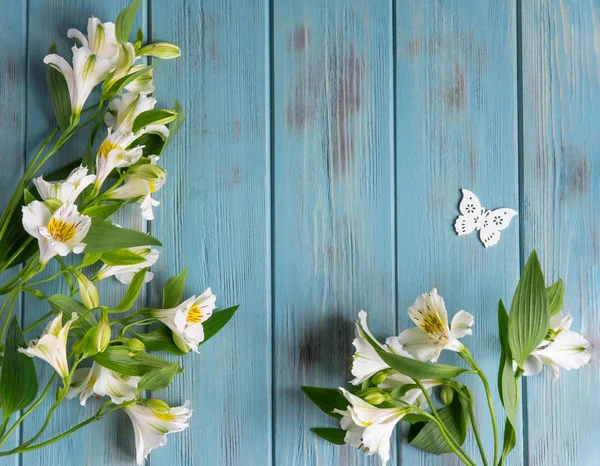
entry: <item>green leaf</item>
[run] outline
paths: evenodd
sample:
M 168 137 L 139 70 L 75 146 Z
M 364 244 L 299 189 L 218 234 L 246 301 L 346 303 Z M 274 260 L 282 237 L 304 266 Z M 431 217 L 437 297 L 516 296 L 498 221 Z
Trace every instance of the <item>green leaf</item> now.
M 144 39 L 144 35 L 142 29 L 140 28 L 138 28 L 136 35 L 136 42 L 138 42 L 142 43 Z
M 548 301 L 544 279 L 535 249 L 528 259 L 516 289 L 511 306 L 508 324 L 508 337 L 511 353 L 518 366 L 522 368 L 526 359 L 545 337 L 549 327 L 549 316 Z
M 94 355 L 93 360 L 102 366 L 124 375 L 135 376 L 142 376 L 151 371 L 171 365 L 172 363 L 156 356 L 147 353 L 143 351 L 134 352 L 123 346 L 108 346 L 104 352 Z
M 507 417 L 505 424 L 502 452 L 500 460 L 498 464 L 503 465 L 507 457 L 516 445 L 517 440 L 516 435 L 515 429 Z
M 110 266 L 131 265 L 139 264 L 145 262 L 146 258 L 128 249 L 120 249 L 103 253 L 102 252 L 101 258 L 104 263 Z
M 317 407 L 330 416 L 337 418 L 342 418 L 342 415 L 333 412 L 334 408 L 342 411 L 346 410 L 349 403 L 348 401 L 338 389 L 323 388 L 319 387 L 302 386 L 301 389 L 304 393 Z
M 19 352 L 18 348 L 26 346 L 17 318 L 13 316 L 8 331 L 4 347 L 4 358 L 2 364 L 2 371 L 0 375 L 0 398 L 2 401 L 2 412 L 3 420 L 7 421 L 14 412 L 24 409 L 32 403 L 36 396 L 38 388 L 38 384 L 33 359 L 24 354 Z
M 420 449 L 437 455 L 445 453 L 452 453 L 452 451 L 440 433 L 437 424 L 430 420 L 426 422 L 416 423 L 411 426 L 408 433 L 408 440 L 410 444 Z M 469 422 L 468 413 L 457 395 L 449 406 L 438 410 L 439 417 L 450 433 L 457 441 L 461 446 L 465 441 Z
M 133 305 L 138 297 L 145 282 L 145 276 L 148 268 L 143 268 L 134 275 L 122 300 L 119 305 L 113 308 L 106 308 L 107 311 L 113 313 L 122 313 L 128 311 Z
M 78 315 L 78 319 L 72 324 L 70 333 L 79 338 L 83 338 L 85 336 L 86 332 L 98 324 L 97 320 L 94 316 L 83 304 L 71 297 L 63 294 L 56 294 L 51 296 L 47 299 L 53 312 L 56 314 L 63 312 L 63 323 L 71 319 L 74 312 Z
M 178 362 L 174 362 L 162 368 L 153 370 L 148 372 L 141 377 L 138 383 L 136 393 L 140 393 L 144 390 L 150 390 L 154 391 L 162 389 L 168 386 L 172 380 L 181 370 L 180 366 Z
M 413 379 L 423 379 L 436 378 L 451 379 L 463 373 L 466 369 L 448 365 L 440 364 L 432 364 L 423 362 L 388 352 L 382 349 L 380 345 L 371 338 L 370 335 L 361 328 L 362 335 L 372 346 L 383 361 L 393 369 Z
M 323 439 L 333 444 L 338 445 L 344 445 L 345 443 L 344 439 L 347 432 L 339 428 L 311 428 L 310 430 L 318 436 Z
M 168 309 L 176 307 L 181 303 L 184 292 L 188 269 L 186 267 L 181 273 L 168 279 L 164 285 L 163 296 L 163 308 Z
M 563 307 L 564 299 L 564 286 L 561 278 L 553 284 L 547 288 L 547 293 L 549 308 L 550 315 L 551 317 L 561 312 Z
M 149 351 L 165 351 L 180 356 L 185 354 L 174 342 L 172 336 L 172 332 L 167 326 L 160 326 L 160 327 L 146 334 L 139 334 L 134 332 L 137 338 L 141 340 Z
M 165 141 L 160 135 L 151 133 L 145 133 L 136 139 L 130 144 L 129 148 L 131 148 L 143 146 L 143 157 L 147 157 L 151 155 L 160 154 L 162 151 Z M 142 158 L 139 161 L 146 160 Z
M 35 196 L 27 189 L 24 189 L 24 204 L 27 205 L 36 200 L 37 200 Z
M 80 264 L 81 267 L 87 267 L 92 265 L 98 261 L 102 257 L 102 253 L 95 253 L 91 254 L 84 254 L 83 258 Z
M 226 309 L 218 311 L 213 313 L 211 317 L 203 323 L 204 335 L 204 340 L 199 344 L 204 344 L 224 327 L 229 321 L 233 316 L 239 307 L 239 304 Z
M 125 202 L 126 201 L 117 201 L 110 204 L 106 204 L 97 206 L 91 206 L 83 210 L 82 214 L 92 217 L 96 217 L 104 220 L 106 219 L 118 211 Z
M 153 109 L 141 113 L 135 118 L 132 131 L 135 133 L 139 132 L 140 130 L 149 125 L 154 124 L 158 125 L 161 124 L 165 125 L 177 119 L 177 114 L 175 111 L 163 109 Z
M 173 109 L 177 114 L 177 118 L 169 125 L 169 135 L 164 143 L 161 151 L 158 155 L 162 155 L 167 146 L 171 143 L 174 138 L 179 131 L 185 120 L 185 113 L 180 103 L 176 100 L 174 104 Z
M 52 66 L 48 66 L 47 71 L 47 85 L 51 100 L 55 116 L 59 125 L 60 129 L 64 132 L 70 125 L 71 116 L 72 112 L 70 96 L 67 82 L 62 73 Z M 56 44 L 52 40 L 48 53 L 53 54 L 57 54 Z
M 115 35 L 119 43 L 123 44 L 128 42 L 129 38 L 133 25 L 136 16 L 140 6 L 140 0 L 134 0 L 131 4 L 122 10 L 119 14 L 115 23 Z
M 119 249 L 150 245 L 161 246 L 162 244 L 156 239 L 145 233 L 125 228 L 120 228 L 105 221 L 99 218 L 94 217 L 89 231 L 84 240 L 87 245 L 85 249 L 85 253 L 102 253 Z
M 506 412 L 507 418 L 516 429 L 517 405 L 517 394 L 518 392 L 517 381 L 514 376 L 512 356 L 508 340 L 508 322 L 509 318 L 502 301 L 500 300 L 498 306 L 498 321 L 501 352 L 500 363 L 498 375 L 498 387 L 501 400 Z

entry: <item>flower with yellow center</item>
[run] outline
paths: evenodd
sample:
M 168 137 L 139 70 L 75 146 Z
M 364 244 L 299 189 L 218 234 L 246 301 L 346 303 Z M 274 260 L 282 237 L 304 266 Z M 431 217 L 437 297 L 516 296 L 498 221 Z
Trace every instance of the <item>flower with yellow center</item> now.
M 91 225 L 90 217 L 80 214 L 74 204 L 67 203 L 58 208 L 53 214 L 44 202 L 34 201 L 22 208 L 23 214 L 23 227 L 29 234 L 37 239 L 40 251 L 40 263 L 46 263 L 55 255 L 65 256 L 72 252 L 76 254 L 82 253 L 86 245 L 82 242 L 88 232 Z
M 86 187 L 93 183 L 96 177 L 92 174 L 88 175 L 88 168 L 81 166 L 74 169 L 69 175 L 66 180 L 57 182 L 49 182 L 44 180 L 42 176 L 34 179 L 33 182 L 37 189 L 38 193 L 43 200 L 52 199 L 57 199 L 63 203 L 74 203 L 78 197 Z
M 203 323 L 211 316 L 215 306 L 216 297 L 208 287 L 203 294 L 198 297 L 193 296 L 185 301 L 175 308 L 152 310 L 151 315 L 158 319 L 166 325 L 172 330 L 174 342 L 182 351 L 187 352 L 191 350 L 198 352 L 198 346 L 204 339 Z
M 418 360 L 436 362 L 442 350 L 446 349 L 460 352 L 464 345 L 457 340 L 466 335 L 471 335 L 474 322 L 474 316 L 462 310 L 455 315 L 450 326 L 448 322 L 448 316 L 444 301 L 435 288 L 431 292 L 418 297 L 413 305 L 408 310 L 409 316 L 418 327 L 405 330 L 397 338 L 398 344 Z
M 111 266 L 105 264 L 98 272 L 96 277 L 100 280 L 113 276 L 123 284 L 130 284 L 135 274 L 144 268 L 152 266 L 157 262 L 160 252 L 160 251 L 149 246 L 142 246 L 138 247 L 128 248 L 128 250 L 136 254 L 145 258 L 145 261 L 137 264 L 125 265 L 119 265 Z M 147 271 L 145 277 L 145 282 L 151 281 L 154 276 L 152 272 Z
M 134 430 L 136 443 L 136 456 L 137 462 L 140 466 L 143 461 L 154 448 L 166 445 L 167 441 L 166 435 L 175 432 L 179 432 L 188 427 L 187 420 L 192 416 L 192 411 L 187 407 L 190 402 L 186 402 L 183 406 L 174 407 L 170 407 L 159 400 L 151 400 L 146 404 L 137 403 L 126 406 L 124 409 L 132 422 Z
M 69 373 L 68 361 L 66 352 L 66 348 L 68 333 L 72 324 L 78 317 L 77 313 L 73 313 L 72 317 L 63 327 L 62 318 L 62 313 L 60 313 L 48 324 L 41 337 L 37 340 L 32 340 L 27 348 L 19 348 L 18 351 L 25 354 L 30 357 L 38 357 L 51 365 L 62 378 L 68 377 Z
M 135 398 L 139 377 L 121 375 L 94 362 L 91 367 L 76 369 L 74 373 L 66 396 L 70 399 L 80 394 L 80 405 L 85 406 L 87 400 L 91 395 L 104 396 L 109 396 L 114 404 L 120 404 L 126 401 L 130 401 Z

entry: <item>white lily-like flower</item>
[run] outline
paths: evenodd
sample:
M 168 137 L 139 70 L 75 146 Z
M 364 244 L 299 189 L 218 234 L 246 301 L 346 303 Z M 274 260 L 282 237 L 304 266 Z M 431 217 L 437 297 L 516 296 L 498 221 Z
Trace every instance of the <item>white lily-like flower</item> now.
M 111 64 L 108 59 L 94 53 L 86 47 L 75 47 L 72 48 L 73 56 L 73 67 L 62 57 L 56 54 L 52 54 L 48 55 L 44 58 L 44 62 L 58 70 L 65 78 L 69 92 L 71 104 L 71 110 L 73 114 L 79 115 L 87 99 L 95 86 L 104 80 L 108 74 L 111 68 Z
M 157 410 L 145 405 L 137 404 L 128 405 L 124 409 L 132 422 L 135 434 L 136 446 L 136 456 L 137 462 L 140 466 L 143 461 L 154 448 L 166 445 L 167 441 L 166 435 L 170 433 L 182 431 L 189 426 L 186 422 L 193 413 L 187 407 L 190 402 L 186 402 L 183 406 L 173 407 L 167 410 Z
M 70 400 L 80 394 L 80 405 L 85 406 L 87 400 L 91 395 L 104 396 L 109 396 L 114 404 L 120 404 L 126 401 L 130 401 L 135 398 L 139 377 L 121 375 L 94 362 L 92 367 L 76 369 L 73 375 L 70 386 L 66 395 Z
M 118 97 L 114 98 L 109 105 L 108 111 L 105 116 L 105 124 L 115 132 L 123 134 L 131 132 L 133 128 L 133 124 L 137 116 L 146 111 L 154 109 L 157 102 L 154 98 L 143 94 L 130 92 Z M 168 128 L 163 125 L 155 125 L 161 127 L 160 131 L 164 130 L 164 134 L 168 135 Z
M 72 324 L 79 316 L 75 313 L 72 314 L 72 318 L 63 326 L 62 321 L 62 313 L 59 313 L 48 325 L 39 339 L 32 340 L 27 348 L 18 348 L 18 351 L 25 354 L 30 357 L 37 357 L 45 361 L 53 367 L 62 378 L 68 377 L 69 373 L 68 361 L 66 351 L 68 333 Z
M 138 247 L 129 248 L 130 251 L 145 258 L 145 261 L 137 264 L 129 265 L 114 266 L 104 265 L 95 276 L 100 280 L 113 276 L 123 284 L 129 284 L 135 274 L 144 268 L 149 267 L 155 264 L 159 257 L 160 251 L 149 246 L 142 246 Z M 152 272 L 147 271 L 145 277 L 145 282 L 151 281 L 154 276 Z
M 577 369 L 587 364 L 591 360 L 590 346 L 590 342 L 577 332 L 570 330 L 573 318 L 569 313 L 563 318 L 561 314 L 557 314 L 551 318 L 549 330 L 545 340 L 540 344 L 526 360 L 523 367 L 525 376 L 530 376 L 538 374 L 542 369 L 544 365 L 548 366 L 552 371 L 553 380 L 558 380 L 561 368 L 567 370 Z
M 364 447 L 366 454 L 371 455 L 376 453 L 380 456 L 383 466 L 389 461 L 390 440 L 394 427 L 413 408 L 405 406 L 390 408 L 378 408 L 370 404 L 340 387 L 339 389 L 350 403 L 345 411 L 337 409 L 333 411 L 343 416 L 340 422 L 341 428 L 346 431 L 345 442 L 357 448 Z
M 67 37 L 78 41 L 82 47 L 88 48 L 90 51 L 100 57 L 107 59 L 111 65 L 115 64 L 117 59 L 119 43 L 116 38 L 115 31 L 115 24 L 111 22 L 103 23 L 97 18 L 93 17 L 88 19 L 87 36 L 80 31 L 73 28 L 68 30 Z
M 96 160 L 96 176 L 95 185 L 98 189 L 114 169 L 117 168 L 128 167 L 134 164 L 142 157 L 143 151 L 143 146 L 137 146 L 129 149 L 130 144 L 139 136 L 131 132 L 127 133 L 113 132 L 109 127 L 107 136 L 100 146 L 97 153 Z
M 174 342 L 181 350 L 186 352 L 190 350 L 198 352 L 198 346 L 204 339 L 204 331 L 202 323 L 206 321 L 212 314 L 215 307 L 216 297 L 208 287 L 199 297 L 193 296 L 174 308 L 170 309 L 160 309 L 151 311 L 151 315 L 157 318 L 172 330 Z
M 141 198 L 140 201 L 142 209 L 142 216 L 149 221 L 154 219 L 152 208 L 161 203 L 152 199 L 151 195 L 160 189 L 166 181 L 166 171 L 153 163 L 133 167 L 128 171 L 124 184 L 113 191 L 107 197 L 110 199 L 115 199 L 126 200 L 130 199 Z
M 459 352 L 464 347 L 458 340 L 466 335 L 471 335 L 474 322 L 474 316 L 462 310 L 455 315 L 450 326 L 448 322 L 448 316 L 444 301 L 435 288 L 429 293 L 420 295 L 408 310 L 409 316 L 418 327 L 403 331 L 398 337 L 398 343 L 418 360 L 436 362 L 442 350 L 446 349 Z
M 76 254 L 82 253 L 86 245 L 82 242 L 87 234 L 91 225 L 90 217 L 80 214 L 74 204 L 67 203 L 61 206 L 53 214 L 43 202 L 33 200 L 28 206 L 23 206 L 23 225 L 25 230 L 38 240 L 40 252 L 40 263 L 46 263 L 55 255 L 65 256 L 72 252 Z
M 52 198 L 60 200 L 63 204 L 68 203 L 74 203 L 81 192 L 95 180 L 96 176 L 92 174 L 87 174 L 88 168 L 81 166 L 74 169 L 65 180 L 57 182 L 49 182 L 44 180 L 42 176 L 34 179 L 33 182 L 41 198 L 45 200 Z

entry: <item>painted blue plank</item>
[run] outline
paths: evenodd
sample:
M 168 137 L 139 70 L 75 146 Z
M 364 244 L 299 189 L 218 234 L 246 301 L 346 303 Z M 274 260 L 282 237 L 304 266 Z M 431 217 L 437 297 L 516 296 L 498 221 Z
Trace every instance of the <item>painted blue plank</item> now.
M 0 192 L 0 212 L 4 209 L 10 198 L 17 182 L 23 172 L 25 145 L 24 137 L 26 121 L 24 107 L 26 102 L 27 62 L 26 39 L 26 2 L 17 8 L 4 2 L 0 6 L 0 28 L 3 32 L 2 46 L 0 48 L 0 92 L 0 129 L 0 185 L 4 187 Z M 0 466 L 18 465 L 19 460 L 18 456 L 0 458 Z M 18 445 L 19 435 L 18 431 L 4 444 L 2 449 L 6 450 Z M 16 269 L 2 274 L 1 284 L 5 283 L 16 273 Z M 20 307 L 20 300 L 16 305 L 16 315 Z
M 264 1 L 204 1 L 152 2 L 152 39 L 174 41 L 182 47 L 182 58 L 159 64 L 155 70 L 157 97 L 166 107 L 179 99 L 187 114 L 186 123 L 161 162 L 168 172 L 168 182 L 157 197 L 162 202 L 151 228 L 164 245 L 162 256 L 155 268 L 156 278 L 150 285 L 150 304 L 160 307 L 163 281 L 184 267 L 189 266 L 186 296 L 200 293 L 209 285 L 217 296 L 217 305 L 222 308 L 239 303 L 240 310 L 224 330 L 200 349 L 201 355 L 188 355 L 181 361 L 185 370 L 168 389 L 152 394 L 171 403 L 182 403 L 189 399 L 194 412 L 187 431 L 169 437 L 169 445 L 151 455 L 151 464 L 172 464 L 174 457 L 180 465 L 267 465 L 271 463 L 270 274 L 269 236 L 270 232 L 269 161 L 266 100 L 268 95 L 265 36 L 268 25 Z
M 100 3 L 91 1 L 73 2 L 30 0 L 29 13 L 29 79 L 27 83 L 29 95 L 27 109 L 28 122 L 27 131 L 28 156 L 32 157 L 32 151 L 54 126 L 53 115 L 46 89 L 46 66 L 42 62 L 51 40 L 56 40 L 59 54 L 70 57 L 70 48 L 73 44 L 66 36 L 67 29 L 74 27 L 86 32 L 88 18 L 93 15 L 104 21 L 115 21 L 119 11 L 129 3 L 123 0 L 113 0 Z M 135 446 L 133 432 L 130 421 L 124 413 L 117 412 L 48 447 L 21 455 L 23 466 L 43 464 L 47 462 L 64 465 L 96 465 L 100 464 L 123 465 L 135 465 Z M 93 399 L 88 400 L 86 407 L 80 406 L 78 399 L 66 401 L 56 410 L 42 439 L 50 438 L 61 433 L 93 415 L 97 410 L 101 402 Z M 71 142 L 49 162 L 46 172 L 82 156 L 83 142 L 89 133 L 85 131 Z M 23 424 L 22 435 L 26 441 L 39 429 L 53 400 L 53 391 L 49 396 Z M 29 325 L 49 310 L 48 306 L 27 295 L 24 300 L 24 324 Z M 102 283 L 100 290 L 103 301 L 108 303 L 118 301 L 125 290 L 122 285 L 111 279 L 110 285 Z M 113 218 L 117 223 L 139 229 L 144 227 L 136 208 L 132 205 L 127 213 L 121 213 Z M 52 368 L 40 361 L 35 361 L 42 388 L 52 373 Z M 56 280 L 41 289 L 48 294 L 67 291 L 66 287 Z M 143 5 L 134 27 L 145 26 L 147 21 L 145 4 Z M 33 336 L 43 330 L 44 325 L 40 325 L 37 330 L 32 331 Z
M 392 82 L 391 3 L 384 1 L 302 1 L 276 0 L 273 11 L 274 129 L 274 390 L 275 396 L 274 421 L 275 457 L 279 465 L 381 464 L 379 460 L 349 447 L 336 447 L 315 436 L 308 428 L 334 426 L 336 422 L 318 410 L 298 389 L 302 385 L 337 387 L 348 381 L 354 331 L 353 322 L 361 308 L 369 311 L 372 330 L 379 335 L 393 334 L 395 330 L 393 173 L 392 148 Z M 395 447 L 392 456 L 396 462 Z
M 534 378 L 527 378 L 528 455 L 529 465 L 536 466 L 551 464 L 572 465 L 587 465 L 598 464 L 600 428 L 599 378 L 600 316 L 599 288 L 600 166 L 600 135 L 598 128 L 600 115 L 600 1 L 583 2 L 533 1 L 522 3 L 523 161 L 523 246 L 525 250 L 537 249 L 548 282 L 562 276 L 566 289 L 564 311 L 573 314 L 573 330 L 580 332 L 592 343 L 592 361 L 588 366 L 575 372 L 562 371 L 559 382 L 553 384 L 548 370 Z
M 497 303 L 499 298 L 510 301 L 519 275 L 519 255 L 518 216 L 496 245 L 485 250 L 475 233 L 458 238 L 453 228 L 463 187 L 473 191 L 487 208 L 511 207 L 518 211 L 518 190 L 516 56 L 516 19 L 515 2 L 441 1 L 427 2 L 397 1 L 396 6 L 396 124 L 398 267 L 398 306 L 400 329 L 412 327 L 406 311 L 417 295 L 436 287 L 445 300 L 450 316 L 462 309 L 475 316 L 474 335 L 463 339 L 487 375 L 494 392 L 499 358 L 499 345 L 497 335 Z M 492 454 L 492 431 L 482 386 L 476 376 L 462 377 L 474 391 L 477 402 L 477 419 L 490 459 Z M 404 444 L 401 452 L 404 465 L 458 464 L 448 456 L 434 457 Z M 479 465 L 480 461 L 474 440 L 470 436 L 465 447 Z M 508 464 L 521 464 L 522 446 L 519 442 Z M 496 414 L 503 424 L 504 415 L 497 395 L 495 400 Z M 447 354 L 440 360 L 461 364 L 457 355 Z

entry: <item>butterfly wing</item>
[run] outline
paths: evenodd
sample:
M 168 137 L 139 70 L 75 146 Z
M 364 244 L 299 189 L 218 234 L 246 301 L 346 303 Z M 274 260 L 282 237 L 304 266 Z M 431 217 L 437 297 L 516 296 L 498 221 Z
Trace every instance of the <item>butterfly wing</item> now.
M 470 190 L 462 189 L 463 196 L 459 205 L 460 216 L 458 216 L 454 224 L 455 231 L 459 236 L 468 234 L 474 231 L 477 226 L 483 210 L 479 200 Z
M 500 231 L 508 227 L 512 219 L 517 213 L 514 209 L 503 208 L 486 212 L 480 232 L 480 239 L 486 248 L 495 245 L 499 240 L 501 235 Z

